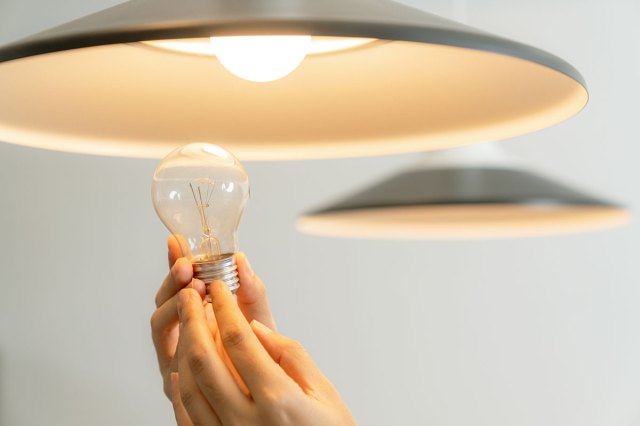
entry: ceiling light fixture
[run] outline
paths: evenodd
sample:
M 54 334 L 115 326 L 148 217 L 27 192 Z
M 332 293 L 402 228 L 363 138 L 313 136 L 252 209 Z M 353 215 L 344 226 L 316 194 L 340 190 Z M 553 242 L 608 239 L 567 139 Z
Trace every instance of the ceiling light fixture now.
M 624 224 L 630 220 L 629 212 L 619 205 L 602 200 L 534 172 L 506 155 L 494 144 L 489 143 L 427 154 L 424 160 L 415 167 L 390 177 L 327 206 L 303 215 L 297 225 L 300 231 L 311 234 L 335 237 L 377 239 L 481 239 L 537 236 L 584 232 L 610 228 Z
M 176 146 L 195 141 L 221 144 L 245 160 L 303 159 L 387 154 L 436 149 L 510 137 L 547 127 L 572 116 L 586 105 L 588 95 L 582 77 L 570 64 L 548 53 L 388 0 L 183 0 L 179 1 L 133 0 L 0 47 L 0 140 L 34 147 L 84 153 L 136 157 L 163 157 Z M 238 37 L 251 49 L 256 36 L 299 40 L 299 50 L 282 69 L 266 70 L 265 63 L 275 62 L 279 51 L 268 39 L 265 47 L 239 57 L 229 57 L 224 46 Z M 236 77 L 233 72 L 251 80 L 272 81 L 259 83 Z

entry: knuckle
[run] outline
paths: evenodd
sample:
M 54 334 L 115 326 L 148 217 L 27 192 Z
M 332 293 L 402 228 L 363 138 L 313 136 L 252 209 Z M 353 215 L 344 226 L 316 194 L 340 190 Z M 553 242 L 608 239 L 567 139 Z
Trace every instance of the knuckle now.
M 190 389 L 186 388 L 181 388 L 180 391 L 180 399 L 182 403 L 187 410 L 193 407 L 195 400 L 195 396 L 194 392 Z
M 201 375 L 206 368 L 209 359 L 209 355 L 207 351 L 203 348 L 199 347 L 195 347 L 188 351 L 187 357 L 187 361 L 191 372 L 195 375 Z
M 205 377 L 204 377 L 201 383 L 201 388 L 203 393 L 209 401 L 218 401 L 216 402 L 225 401 L 228 397 L 228 392 L 215 385 L 215 383 Z
M 245 342 L 246 336 L 245 332 L 239 327 L 235 326 L 233 327 L 229 327 L 222 331 L 221 332 L 221 337 L 223 344 L 226 348 L 242 346 L 241 345 Z
M 293 355 L 293 354 L 297 354 L 306 353 L 306 351 L 302 344 L 301 345 L 298 341 L 288 338 L 286 338 L 284 349 L 284 352 Z
M 150 318 L 150 326 L 153 332 L 157 332 L 158 331 L 160 327 L 159 320 L 159 315 L 157 310 L 152 313 L 152 314 Z
M 264 398 L 266 403 L 264 406 L 268 408 L 270 418 L 277 424 L 291 424 L 291 413 L 295 411 L 295 407 L 299 406 L 299 395 L 289 387 L 284 387 L 286 388 L 272 389 L 264 393 Z

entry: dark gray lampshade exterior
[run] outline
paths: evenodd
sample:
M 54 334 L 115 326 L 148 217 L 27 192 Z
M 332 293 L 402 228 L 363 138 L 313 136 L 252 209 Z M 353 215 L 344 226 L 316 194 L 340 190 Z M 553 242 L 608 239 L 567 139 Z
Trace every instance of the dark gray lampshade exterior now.
M 323 36 L 357 37 L 439 44 L 488 51 L 516 57 L 552 68 L 569 76 L 584 86 L 584 79 L 576 69 L 560 58 L 530 46 L 493 35 L 390 0 L 179 0 L 133 0 L 39 33 L 0 48 L 0 62 L 57 51 L 119 43 L 128 43 L 148 40 L 205 37 L 212 35 L 268 35 L 305 34 Z
M 534 173 L 514 169 L 482 168 L 445 168 L 439 169 L 416 170 L 404 172 L 347 197 L 325 208 L 312 212 L 316 214 L 349 210 L 422 205 L 485 204 L 568 205 L 614 206 L 614 205 Z
M 307 213 L 300 219 L 299 226 L 302 231 L 313 234 L 362 238 L 423 239 L 450 239 L 534 236 L 587 231 L 612 227 L 627 222 L 628 214 L 624 208 L 531 172 L 507 168 L 440 168 L 411 170 L 382 181 L 323 208 Z

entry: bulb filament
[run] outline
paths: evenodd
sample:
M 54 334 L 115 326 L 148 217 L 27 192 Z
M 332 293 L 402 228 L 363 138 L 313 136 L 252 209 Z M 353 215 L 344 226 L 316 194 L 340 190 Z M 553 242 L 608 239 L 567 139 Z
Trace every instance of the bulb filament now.
M 214 258 L 220 255 L 220 249 L 218 240 L 213 234 L 213 230 L 209 223 L 208 212 L 209 204 L 215 188 L 213 180 L 206 178 L 195 180 L 189 183 L 199 213 L 202 229 L 202 235 L 200 243 L 200 254 L 204 260 Z

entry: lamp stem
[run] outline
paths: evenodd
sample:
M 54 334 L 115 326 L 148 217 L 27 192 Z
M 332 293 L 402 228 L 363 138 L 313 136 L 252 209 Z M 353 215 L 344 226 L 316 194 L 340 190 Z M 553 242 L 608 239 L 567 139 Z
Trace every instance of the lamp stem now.
M 436 151 L 425 152 L 418 161 L 416 165 L 417 169 L 434 168 L 476 168 L 480 167 L 487 168 L 528 168 L 520 160 L 511 156 L 505 152 L 497 142 L 486 142 L 484 143 L 469 145 L 462 147 Z

